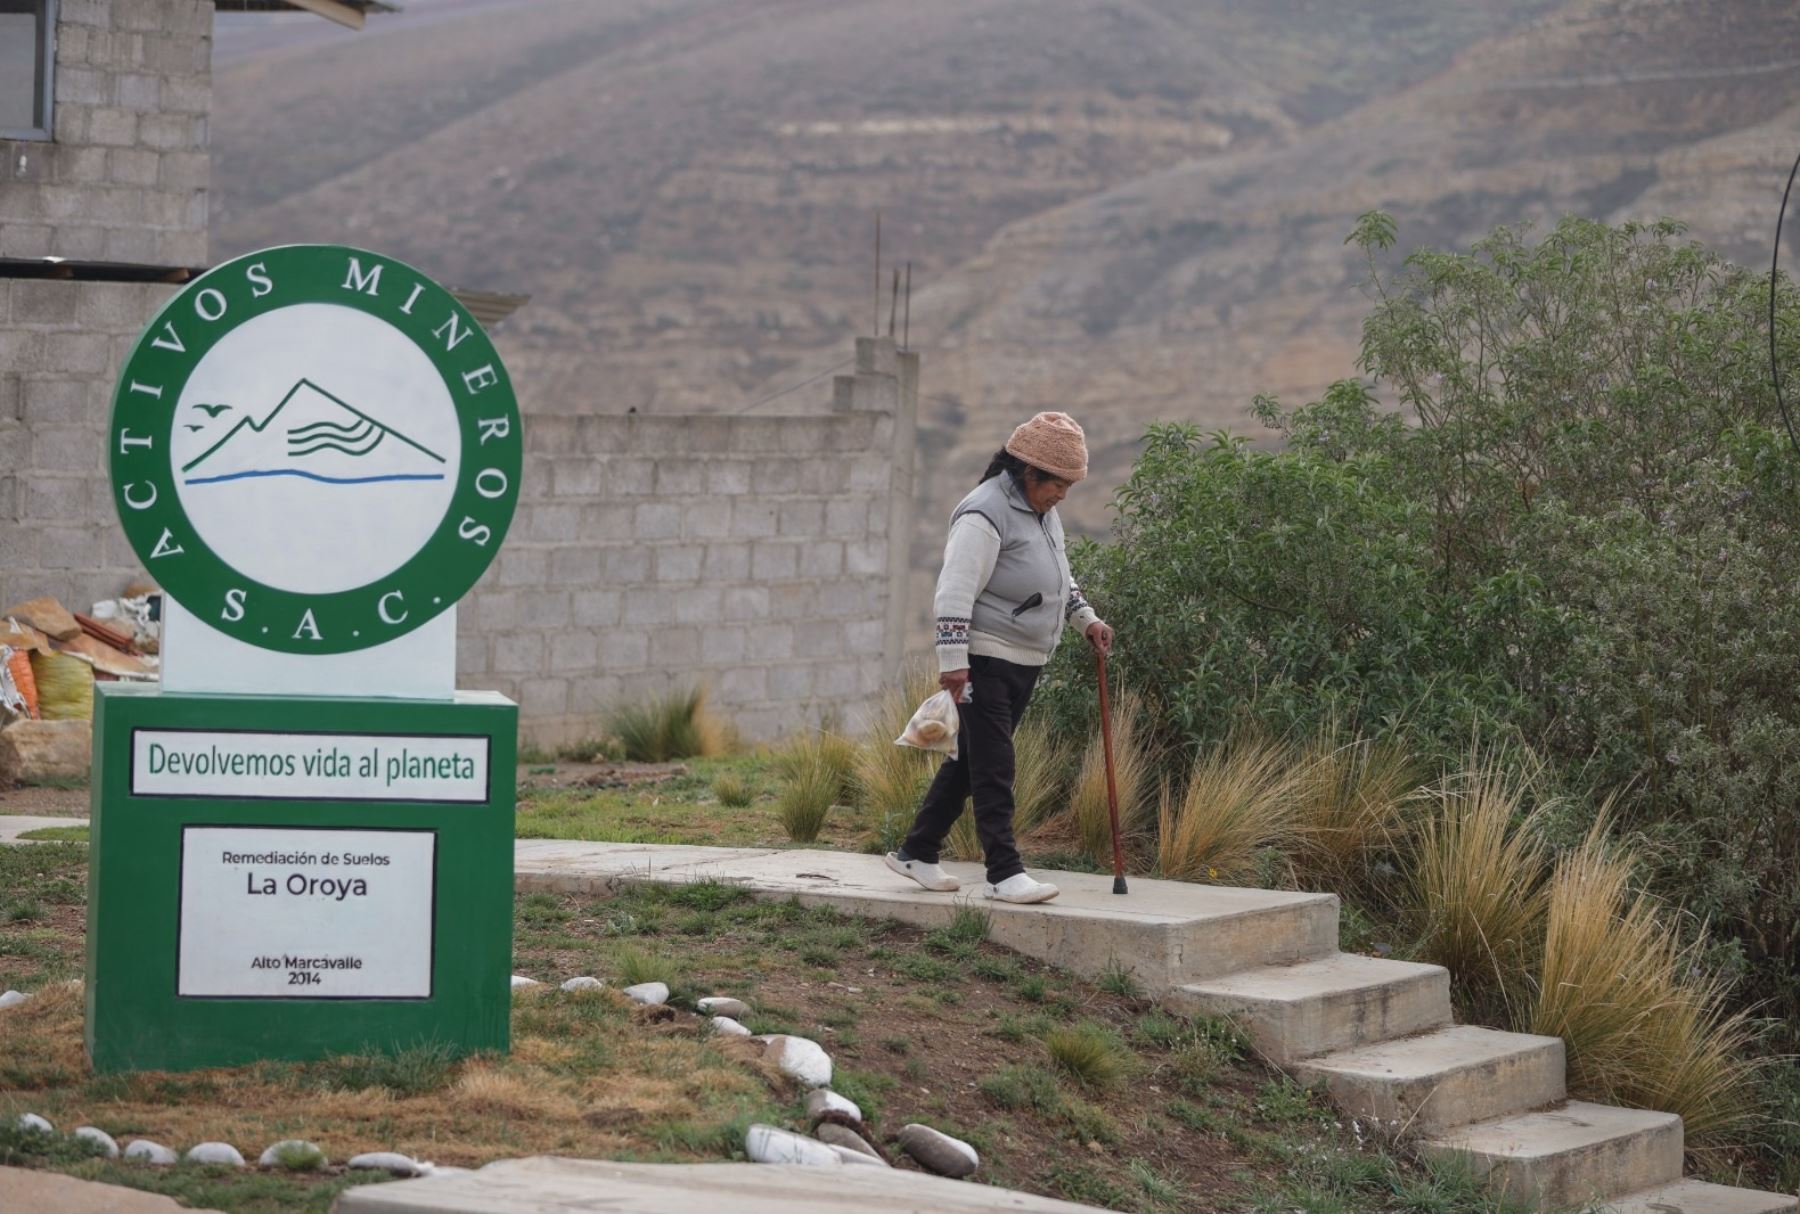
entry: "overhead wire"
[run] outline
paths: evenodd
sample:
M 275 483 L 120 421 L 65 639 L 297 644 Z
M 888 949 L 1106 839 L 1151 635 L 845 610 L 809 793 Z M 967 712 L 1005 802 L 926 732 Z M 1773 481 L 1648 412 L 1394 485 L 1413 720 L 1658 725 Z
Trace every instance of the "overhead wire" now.
M 733 411 L 737 414 L 743 413 L 805 387 L 853 363 L 855 359 L 853 355 L 803 380 L 751 402 Z

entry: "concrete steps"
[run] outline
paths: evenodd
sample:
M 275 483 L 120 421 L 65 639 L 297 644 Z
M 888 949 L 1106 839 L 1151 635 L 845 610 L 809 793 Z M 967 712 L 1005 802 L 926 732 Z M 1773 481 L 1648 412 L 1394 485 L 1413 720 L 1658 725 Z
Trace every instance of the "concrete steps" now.
M 1423 1139 L 1417 1145 L 1423 1153 L 1434 1156 L 1462 1155 L 1494 1187 L 1512 1197 L 1549 1207 L 1576 1206 L 1603 1201 L 1680 1180 L 1683 1166 L 1683 1134 L 1681 1118 L 1670 1114 L 1569 1101 L 1555 1108 L 1476 1123 Z
M 1338 953 L 1316 960 L 1247 970 L 1179 987 L 1170 998 L 1238 1021 L 1248 1032 L 1258 1051 L 1283 1068 L 1330 1051 L 1388 1041 L 1451 1024 L 1448 973 L 1442 967 Z
M 1614 1200 L 1601 1208 L 1609 1214 L 1792 1214 L 1800 1205 L 1794 1196 L 1718 1185 L 1695 1180 L 1681 1180 L 1669 1185 Z
M 1303 1060 L 1294 1067 L 1296 1076 L 1306 1082 L 1321 1081 L 1336 1104 L 1353 1116 L 1371 1120 L 1401 1133 L 1425 1134 L 1560 1103 L 1566 1096 L 1565 1046 L 1560 1038 L 1526 1035 L 1473 1026 L 1453 1025 L 1416 1036 L 1346 1049 Z
M 622 884 L 714 880 L 739 884 L 758 897 L 785 899 L 929 927 L 943 924 L 970 901 L 990 913 L 990 939 L 1022 953 L 1089 976 L 1118 964 L 1129 970 L 1151 997 L 1237 1020 L 1263 1055 L 1303 1080 L 1319 1082 L 1345 1112 L 1398 1128 L 1427 1155 L 1462 1155 L 1500 1190 L 1545 1208 L 1590 1205 L 1624 1214 L 1800 1214 L 1794 1198 L 1681 1180 L 1684 1141 L 1679 1117 L 1566 1100 L 1565 1045 L 1558 1039 L 1452 1024 L 1448 973 L 1439 967 L 1337 952 L 1338 900 L 1333 896 L 1212 887 L 1132 877 L 1128 897 L 1113 896 L 1108 875 L 1045 873 L 1064 892 L 1052 903 L 1021 908 L 923 892 L 885 870 L 879 857 L 818 850 L 734 849 L 520 840 L 516 864 L 519 888 L 599 893 Z M 969 891 L 980 887 L 979 865 L 947 864 Z

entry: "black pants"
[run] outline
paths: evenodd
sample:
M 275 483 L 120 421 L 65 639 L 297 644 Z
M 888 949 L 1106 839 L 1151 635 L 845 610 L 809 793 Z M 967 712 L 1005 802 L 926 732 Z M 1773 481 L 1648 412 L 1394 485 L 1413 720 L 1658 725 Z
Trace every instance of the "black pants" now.
M 990 657 L 970 656 L 973 702 L 959 705 L 958 756 L 943 763 L 928 790 L 902 848 L 907 857 L 929 863 L 938 862 L 941 845 L 972 794 L 977 832 L 985 857 L 988 881 L 998 883 L 1025 871 L 1013 835 L 1015 758 L 1012 737 L 1029 701 L 1041 668 Z

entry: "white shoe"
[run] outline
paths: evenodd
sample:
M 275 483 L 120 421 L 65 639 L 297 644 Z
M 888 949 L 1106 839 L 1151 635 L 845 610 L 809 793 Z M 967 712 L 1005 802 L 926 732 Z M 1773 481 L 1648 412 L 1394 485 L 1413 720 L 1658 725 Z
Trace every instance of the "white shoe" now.
M 1043 903 L 1057 897 L 1060 891 L 1055 885 L 1037 881 L 1024 873 L 1019 873 L 997 884 L 985 884 L 982 891 L 985 898 L 1012 903 L 1025 904 Z
M 887 867 L 894 872 L 909 878 L 926 890 L 934 892 L 954 892 L 960 888 L 959 880 L 944 871 L 939 864 L 909 859 L 903 861 L 896 852 L 885 854 L 884 860 Z

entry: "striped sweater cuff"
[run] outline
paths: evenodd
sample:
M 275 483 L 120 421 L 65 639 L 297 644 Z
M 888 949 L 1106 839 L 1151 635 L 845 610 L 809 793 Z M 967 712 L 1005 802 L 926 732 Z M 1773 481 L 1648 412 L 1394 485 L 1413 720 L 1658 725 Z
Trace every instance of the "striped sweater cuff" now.
M 936 648 L 940 673 L 968 668 L 968 652 L 970 619 L 963 617 L 940 616 L 937 620 L 937 631 Z

